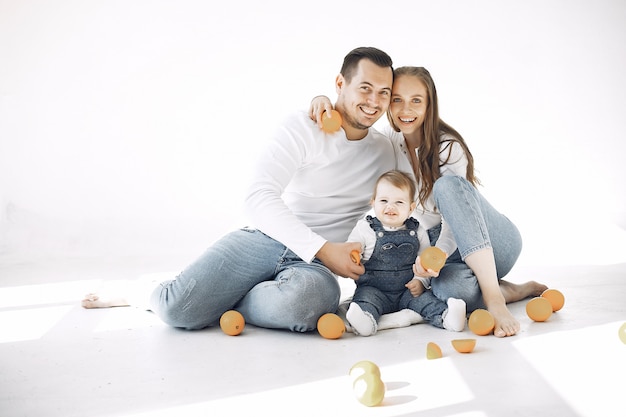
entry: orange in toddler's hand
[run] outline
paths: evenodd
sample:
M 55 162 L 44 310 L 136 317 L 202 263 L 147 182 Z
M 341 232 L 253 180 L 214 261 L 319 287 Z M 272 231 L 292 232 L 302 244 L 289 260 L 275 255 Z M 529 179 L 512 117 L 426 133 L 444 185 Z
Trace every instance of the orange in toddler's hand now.
M 326 110 L 322 115 L 322 128 L 324 132 L 329 133 L 333 133 L 339 130 L 341 126 L 342 122 L 342 118 L 339 112 L 333 109 L 331 112 L 329 118 Z
M 432 246 L 425 249 L 420 255 L 420 262 L 423 268 L 426 270 L 430 269 L 438 273 L 444 265 L 446 260 L 446 254 L 442 250 L 434 246 Z
M 346 330 L 345 325 L 343 321 L 338 315 L 331 313 L 326 313 L 319 318 L 317 324 L 317 329 L 321 336 L 327 339 L 337 339 L 341 337 Z
M 360 265 L 361 264 L 360 259 L 360 252 L 357 250 L 352 250 L 350 254 L 352 261 L 358 265 Z
M 555 289 L 546 289 L 540 296 L 546 298 L 551 302 L 553 312 L 559 311 L 564 305 L 565 300 L 564 299 L 564 295 L 559 291 Z
M 427 344 L 427 348 L 426 353 L 427 359 L 435 359 L 442 358 L 443 356 L 441 348 L 435 343 L 434 342 L 430 342 Z
M 484 309 L 475 309 L 471 314 L 468 321 L 468 326 L 472 332 L 478 335 L 483 336 L 491 333 L 495 326 L 495 320 L 491 313 Z
M 471 353 L 473 350 L 476 344 L 476 339 L 455 339 L 451 341 L 451 343 L 456 351 L 457 350 L 460 353 Z
M 528 316 L 533 320 L 537 322 L 541 322 L 545 321 L 550 317 L 553 312 L 553 308 L 551 302 L 547 298 L 541 297 L 535 297 L 528 302 L 526 306 L 526 311 Z
M 243 330 L 245 326 L 245 322 L 244 318 L 242 314 L 235 310 L 229 310 L 222 315 L 220 319 L 220 326 L 223 332 L 231 336 L 235 336 L 240 334 Z

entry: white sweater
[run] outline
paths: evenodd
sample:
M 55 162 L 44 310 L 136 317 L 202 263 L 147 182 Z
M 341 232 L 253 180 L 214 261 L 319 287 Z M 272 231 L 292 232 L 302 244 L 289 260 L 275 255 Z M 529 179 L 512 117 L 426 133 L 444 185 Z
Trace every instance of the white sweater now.
M 412 215 L 420 222 L 420 226 L 423 226 L 427 230 L 439 224 L 443 226 L 436 245 L 449 256 L 458 248 L 452 232 L 447 223 L 443 220 L 441 215 L 436 209 L 436 207 L 432 193 L 428 197 L 424 206 L 418 205 Z M 445 165 L 441 166 L 441 175 L 457 175 L 465 178 L 468 161 L 463 149 L 455 142 L 443 142 L 440 147 L 440 162 L 442 163 L 450 156 L 449 160 Z M 381 130 L 393 143 L 396 148 L 396 152 L 403 153 L 411 164 L 410 159 L 404 137 L 401 132 L 397 132 L 388 125 Z M 442 140 L 447 138 L 443 135 Z
M 399 169 L 412 174 L 410 163 L 386 137 L 372 128 L 364 139 L 352 141 L 347 139 L 342 129 L 332 134 L 325 134 L 303 111 L 290 116 L 276 132 L 265 150 L 260 156 L 245 203 L 245 210 L 254 227 L 284 244 L 305 261 L 310 262 L 326 241 L 345 242 L 354 225 L 370 208 L 369 204 L 376 180 L 383 173 L 392 169 Z

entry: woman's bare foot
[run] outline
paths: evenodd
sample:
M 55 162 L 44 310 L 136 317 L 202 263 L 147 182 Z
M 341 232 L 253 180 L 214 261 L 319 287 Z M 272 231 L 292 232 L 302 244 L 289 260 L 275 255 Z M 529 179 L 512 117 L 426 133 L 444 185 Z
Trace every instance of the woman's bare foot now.
M 548 287 L 545 285 L 534 281 L 530 281 L 520 284 L 515 284 L 504 280 L 500 280 L 500 288 L 502 293 L 505 298 L 506 303 L 510 303 L 522 300 L 531 297 L 540 296 Z
M 512 336 L 518 333 L 520 329 L 520 324 L 518 320 L 511 314 L 506 305 L 488 308 L 488 310 L 493 316 L 495 321 L 494 334 L 497 337 L 503 337 Z
M 96 308 L 107 308 L 114 307 L 129 306 L 130 304 L 124 297 L 120 297 L 102 298 L 97 294 L 93 293 L 88 293 L 85 297 L 81 302 L 82 307 L 89 309 Z
M 535 281 L 530 281 L 520 284 L 515 284 L 504 280 L 500 280 L 500 289 L 507 304 L 525 299 L 531 297 L 539 296 L 549 287 Z M 520 329 L 520 323 L 511 313 L 508 309 L 505 304 L 499 305 L 497 304 L 488 308 L 488 311 L 493 315 L 495 322 L 494 335 L 497 337 L 503 337 L 512 336 L 518 333 Z

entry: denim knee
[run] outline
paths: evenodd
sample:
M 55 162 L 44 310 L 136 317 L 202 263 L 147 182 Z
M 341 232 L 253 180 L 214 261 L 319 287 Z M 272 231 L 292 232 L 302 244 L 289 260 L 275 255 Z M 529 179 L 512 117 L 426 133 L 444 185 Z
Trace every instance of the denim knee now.
M 301 262 L 298 266 L 285 268 L 274 279 L 263 282 L 254 287 L 239 303 L 236 307 L 250 323 L 259 327 L 285 329 L 298 332 L 303 332 L 315 330 L 317 326 L 317 321 L 323 314 L 337 311 L 340 296 L 340 288 L 336 277 L 323 266 Z
M 460 190 L 470 183 L 464 178 L 460 176 L 454 175 L 444 175 L 435 181 L 433 188 L 433 195 L 436 202 L 440 199 L 449 197 L 453 198 L 457 198 Z
M 286 318 L 291 316 L 292 325 L 289 326 L 291 331 L 303 332 L 315 330 L 317 327 L 317 321 L 323 314 L 335 312 L 338 308 L 341 292 L 336 276 L 330 275 L 319 275 L 312 277 L 299 277 L 309 282 L 300 288 L 301 292 L 297 291 L 294 294 L 295 297 L 290 304 L 290 308 L 285 309 L 283 313 Z
M 182 296 L 174 296 L 171 292 L 178 283 L 176 280 L 169 280 L 159 284 L 150 297 L 151 310 L 165 323 L 170 326 L 190 330 L 199 330 L 214 325 L 219 321 L 219 312 L 214 310 L 212 316 L 206 313 L 203 305 L 201 311 L 197 311 L 200 306 L 195 302 L 193 298 L 188 296 L 192 291 L 196 281 L 191 280 L 182 292 L 180 287 L 175 289 L 173 293 L 178 293 Z

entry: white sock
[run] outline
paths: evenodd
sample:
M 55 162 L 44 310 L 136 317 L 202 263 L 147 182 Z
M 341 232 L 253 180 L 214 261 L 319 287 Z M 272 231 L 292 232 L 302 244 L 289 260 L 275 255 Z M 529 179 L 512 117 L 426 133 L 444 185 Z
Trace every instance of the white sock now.
M 378 322 L 378 330 L 390 329 L 395 328 L 407 327 L 414 324 L 422 323 L 423 319 L 420 314 L 410 309 L 404 309 L 397 312 L 385 314 L 381 316 Z
M 349 306 L 351 302 L 351 298 L 348 298 L 348 299 L 340 303 L 339 305 L 336 313 L 344 322 L 346 329 L 347 332 L 354 332 L 353 328 L 352 327 L 347 319 L 347 313 Z
M 348 321 L 352 327 L 355 334 L 363 336 L 369 336 L 375 334 L 377 330 L 377 324 L 372 315 L 368 312 L 363 311 L 359 305 L 353 302 L 350 305 L 346 315 Z
M 448 309 L 442 314 L 443 320 L 443 324 L 444 328 L 451 331 L 455 331 L 460 332 L 464 330 L 467 321 L 466 314 L 466 304 L 462 299 L 449 298 L 447 301 Z

